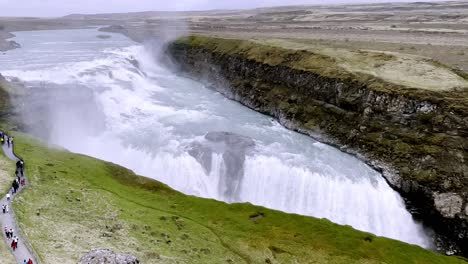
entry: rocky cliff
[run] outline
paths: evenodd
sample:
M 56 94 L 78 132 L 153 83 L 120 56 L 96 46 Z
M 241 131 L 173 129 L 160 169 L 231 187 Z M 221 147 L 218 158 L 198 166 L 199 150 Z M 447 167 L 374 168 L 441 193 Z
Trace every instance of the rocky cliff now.
M 210 83 L 221 93 L 255 110 L 275 117 L 286 127 L 314 137 L 324 142 L 338 146 L 344 150 L 357 155 L 382 173 L 389 183 L 405 197 L 408 203 L 414 209 L 414 215 L 439 234 L 439 245 L 450 252 L 468 256 L 468 91 L 464 88 L 445 90 L 429 90 L 412 88 L 388 82 L 370 75 L 351 73 L 330 64 L 334 59 L 305 50 L 293 50 L 246 41 L 199 37 L 188 37 L 169 44 L 168 51 L 183 71 Z

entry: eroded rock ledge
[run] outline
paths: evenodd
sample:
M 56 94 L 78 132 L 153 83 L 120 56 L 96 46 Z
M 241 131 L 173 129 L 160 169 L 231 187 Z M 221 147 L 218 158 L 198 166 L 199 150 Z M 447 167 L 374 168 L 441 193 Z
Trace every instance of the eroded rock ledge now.
M 176 41 L 169 46 L 168 51 L 185 72 L 212 83 L 214 88 L 225 95 L 255 110 L 275 117 L 286 127 L 312 136 L 320 140 L 337 146 L 360 157 L 375 168 L 382 171 L 388 182 L 404 196 L 417 210 L 415 215 L 440 234 L 457 254 L 468 256 L 468 92 L 465 88 L 448 91 L 434 91 L 410 88 L 386 82 L 371 76 L 353 74 L 327 67 L 316 67 L 324 57 L 304 50 L 292 50 L 239 40 L 231 40 L 201 37 L 191 37 Z M 297 61 L 313 61 L 312 67 Z
M 140 262 L 136 257 L 129 255 L 117 254 L 107 249 L 95 249 L 90 252 L 81 258 L 78 264 L 139 264 Z

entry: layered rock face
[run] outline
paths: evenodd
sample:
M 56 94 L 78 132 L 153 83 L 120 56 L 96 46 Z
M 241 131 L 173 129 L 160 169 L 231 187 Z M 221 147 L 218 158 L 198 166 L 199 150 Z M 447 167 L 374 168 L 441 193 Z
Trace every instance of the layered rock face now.
M 355 154 L 383 173 L 389 183 L 404 196 L 414 210 L 414 215 L 441 235 L 445 247 L 458 254 L 468 255 L 468 96 L 467 90 L 442 92 L 408 88 L 384 82 L 371 77 L 361 78 L 351 75 L 341 77 L 291 66 L 291 61 L 308 55 L 305 51 L 284 51 L 284 56 L 274 60 L 270 57 L 279 55 L 282 51 L 250 42 L 234 40 L 222 40 L 223 44 L 242 45 L 244 50 L 255 49 L 262 56 L 254 57 L 248 52 L 233 52 L 216 45 L 217 39 L 212 39 L 209 45 L 194 41 L 190 38 L 170 44 L 168 51 L 183 71 L 210 83 L 221 93 L 255 110 L 275 117 L 286 127 L 306 134 Z
M 81 258 L 78 264 L 139 264 L 140 262 L 136 257 L 128 255 L 117 254 L 107 249 L 95 249 L 90 252 Z

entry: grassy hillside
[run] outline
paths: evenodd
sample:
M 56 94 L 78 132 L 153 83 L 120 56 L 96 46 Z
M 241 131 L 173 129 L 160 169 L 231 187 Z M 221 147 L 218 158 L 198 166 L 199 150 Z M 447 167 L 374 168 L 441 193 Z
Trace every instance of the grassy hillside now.
M 357 231 L 347 226 L 340 226 L 325 220 L 279 212 L 247 204 L 227 204 L 212 200 L 183 195 L 158 182 L 137 176 L 130 171 L 116 165 L 57 149 L 52 149 L 25 135 L 15 133 L 16 151 L 25 159 L 32 187 L 21 193 L 14 206 L 24 232 L 44 263 L 76 263 L 80 256 L 92 248 L 103 247 L 136 255 L 145 263 L 466 263 L 459 258 L 442 256 L 415 246 Z

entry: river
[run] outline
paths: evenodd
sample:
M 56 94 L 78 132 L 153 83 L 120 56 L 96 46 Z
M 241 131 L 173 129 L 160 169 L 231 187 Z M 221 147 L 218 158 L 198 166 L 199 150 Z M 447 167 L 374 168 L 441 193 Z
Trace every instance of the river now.
M 260 114 L 222 96 L 200 82 L 181 76 L 156 60 L 155 50 L 136 43 L 122 35 L 105 33 L 106 37 L 95 29 L 63 30 L 16 32 L 14 40 L 23 47 L 0 55 L 0 73 L 10 80 L 20 81 L 28 92 L 43 91 L 44 97 L 35 98 L 44 110 L 39 114 L 34 111 L 23 110 L 23 118 L 39 120 L 43 127 L 30 132 L 37 134 L 47 131 L 45 137 L 50 143 L 62 146 L 74 152 L 81 153 L 119 164 L 140 174 L 160 181 L 183 193 L 230 202 L 247 202 L 287 212 L 329 219 L 336 223 L 350 225 L 357 229 L 427 247 L 431 244 L 421 225 L 415 222 L 398 193 L 392 190 L 380 174 L 356 158 L 304 135 L 287 130 L 270 117 Z

